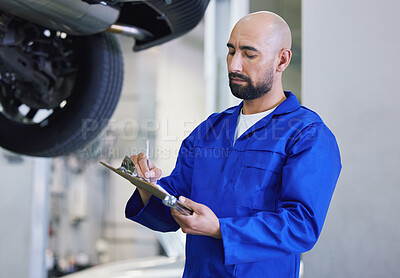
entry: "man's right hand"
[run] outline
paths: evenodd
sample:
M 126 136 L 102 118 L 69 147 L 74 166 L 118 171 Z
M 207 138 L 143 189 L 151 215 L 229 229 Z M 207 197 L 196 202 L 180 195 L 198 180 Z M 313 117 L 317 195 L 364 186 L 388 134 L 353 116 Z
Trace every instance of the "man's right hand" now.
M 150 180 L 151 183 L 156 184 L 157 180 L 161 177 L 162 173 L 161 169 L 157 168 L 152 161 L 148 160 L 148 159 L 144 153 L 138 153 L 140 154 L 131 156 L 131 158 L 134 163 L 139 177 L 145 178 Z M 143 205 L 146 205 L 151 197 L 151 193 L 148 192 L 139 188 L 137 188 L 141 197 Z

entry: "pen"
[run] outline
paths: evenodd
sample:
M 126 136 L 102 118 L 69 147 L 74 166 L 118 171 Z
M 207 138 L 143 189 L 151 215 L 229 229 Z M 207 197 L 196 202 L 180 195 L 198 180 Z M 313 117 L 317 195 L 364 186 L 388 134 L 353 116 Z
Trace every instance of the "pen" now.
M 146 142 L 146 151 L 147 163 L 148 168 L 149 166 L 149 139 L 147 139 Z
M 150 171 L 149 160 L 149 139 L 147 139 L 146 142 L 146 152 L 147 166 L 149 171 Z M 150 177 L 146 179 L 148 180 L 146 181 L 150 181 Z

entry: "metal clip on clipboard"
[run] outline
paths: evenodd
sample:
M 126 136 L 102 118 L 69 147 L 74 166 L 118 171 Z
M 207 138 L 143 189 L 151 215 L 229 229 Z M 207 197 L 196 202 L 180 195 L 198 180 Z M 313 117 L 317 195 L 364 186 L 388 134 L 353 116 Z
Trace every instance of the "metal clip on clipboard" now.
M 147 180 L 141 177 L 139 177 L 136 169 L 135 165 L 130 157 L 125 156 L 124 160 L 119 168 L 115 168 L 104 162 L 99 162 L 104 166 L 121 176 L 128 180 L 133 184 L 139 188 L 143 189 L 162 200 L 163 204 L 177 210 L 181 213 L 185 215 L 192 215 L 194 210 L 180 203 L 176 197 L 171 195 L 160 186 L 152 184 Z

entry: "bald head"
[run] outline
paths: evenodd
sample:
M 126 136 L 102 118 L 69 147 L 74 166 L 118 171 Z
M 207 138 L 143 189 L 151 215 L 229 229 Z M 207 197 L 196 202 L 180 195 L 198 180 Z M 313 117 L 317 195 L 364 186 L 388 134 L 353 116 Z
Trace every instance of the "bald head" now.
M 279 16 L 270 12 L 258 12 L 247 15 L 238 21 L 233 29 L 229 40 L 227 44 L 228 49 L 227 62 L 231 91 L 235 96 L 249 101 L 257 99 L 274 97 L 281 100 L 284 96 L 282 84 L 282 74 L 289 64 L 291 59 L 291 32 L 289 27 L 285 21 Z
M 277 51 L 284 49 L 291 49 L 292 42 L 290 29 L 287 23 L 278 15 L 274 13 L 265 11 L 260 12 L 252 13 L 245 16 L 239 20 L 232 31 L 231 37 L 234 35 L 243 36 L 247 35 L 251 38 L 256 38 L 261 43 L 265 42 L 272 47 Z

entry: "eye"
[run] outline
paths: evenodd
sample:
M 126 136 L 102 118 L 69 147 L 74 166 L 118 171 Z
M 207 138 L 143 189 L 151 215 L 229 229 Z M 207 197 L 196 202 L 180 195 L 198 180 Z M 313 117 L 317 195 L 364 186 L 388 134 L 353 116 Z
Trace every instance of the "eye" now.
M 250 59 L 254 59 L 257 55 L 250 55 L 246 53 L 245 56 Z
M 229 51 L 228 54 L 229 55 L 233 56 L 235 53 L 235 51 Z

